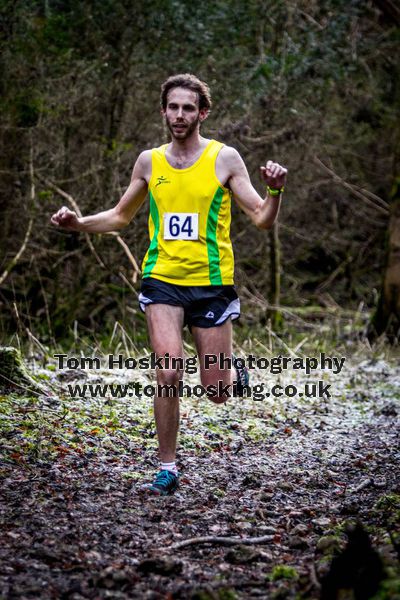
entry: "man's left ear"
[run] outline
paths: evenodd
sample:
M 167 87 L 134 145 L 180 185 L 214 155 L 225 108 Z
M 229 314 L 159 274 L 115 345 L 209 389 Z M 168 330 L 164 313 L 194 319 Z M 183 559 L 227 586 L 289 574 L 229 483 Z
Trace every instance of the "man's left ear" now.
M 199 117 L 201 122 L 202 122 L 208 118 L 210 112 L 208 109 L 204 108 L 199 111 Z

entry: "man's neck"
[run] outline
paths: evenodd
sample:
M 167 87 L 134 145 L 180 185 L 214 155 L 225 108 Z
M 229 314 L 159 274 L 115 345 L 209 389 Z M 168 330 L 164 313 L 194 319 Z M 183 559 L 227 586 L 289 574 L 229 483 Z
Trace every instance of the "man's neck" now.
M 208 140 L 200 135 L 199 132 L 195 132 L 190 137 L 182 140 L 177 139 L 173 137 L 170 145 L 168 149 L 170 154 L 175 157 L 180 158 L 186 158 L 197 154 L 201 152 L 207 145 L 209 140 Z

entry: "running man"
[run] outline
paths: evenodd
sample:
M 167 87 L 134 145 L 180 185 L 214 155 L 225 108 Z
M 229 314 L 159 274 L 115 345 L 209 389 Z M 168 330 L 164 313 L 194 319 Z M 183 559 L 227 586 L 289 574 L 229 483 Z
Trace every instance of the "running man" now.
M 161 101 L 162 113 L 171 136 L 171 142 L 140 154 L 134 166 L 129 186 L 115 207 L 96 214 L 80 218 L 64 205 L 50 220 L 54 225 L 75 231 L 101 233 L 118 230 L 128 225 L 144 202 L 148 193 L 150 204 L 149 227 L 150 244 L 142 265 L 142 286 L 139 298 L 141 310 L 145 311 L 152 350 L 158 357 L 183 358 L 182 330 L 185 324 L 190 327 L 198 354 L 202 386 L 216 385 L 223 390 L 236 379 L 238 389 L 249 381 L 245 370 L 237 370 L 233 378 L 231 370 L 218 362 L 206 370 L 204 356 L 209 355 L 232 357 L 232 320 L 240 316 L 240 303 L 234 287 L 234 262 L 230 234 L 231 196 L 259 229 L 269 229 L 277 218 L 287 173 L 286 168 L 270 160 L 260 168 L 262 178 L 267 187 L 264 200 L 253 187 L 243 160 L 236 150 L 217 141 L 204 138 L 200 133 L 200 127 L 211 111 L 211 99 L 208 85 L 189 73 L 168 77 L 161 87 Z M 175 461 L 179 419 L 179 398 L 159 396 L 153 400 L 161 466 L 154 481 L 145 487 L 149 492 L 164 495 L 172 494 L 178 486 L 179 478 Z M 177 389 L 183 374 L 181 369 L 157 369 L 157 385 L 174 385 Z M 228 396 L 224 391 L 209 398 L 216 403 L 224 403 Z

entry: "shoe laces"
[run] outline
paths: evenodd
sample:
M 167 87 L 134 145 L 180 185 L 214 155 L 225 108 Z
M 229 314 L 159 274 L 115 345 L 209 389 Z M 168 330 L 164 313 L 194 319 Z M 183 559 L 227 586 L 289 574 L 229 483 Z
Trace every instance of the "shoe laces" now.
M 173 483 L 176 477 L 176 476 L 173 472 L 166 470 L 162 470 L 157 474 L 156 479 L 154 483 L 154 485 L 159 485 L 163 487 L 167 487 L 169 484 Z
M 236 371 L 238 380 L 243 386 L 248 384 L 249 382 L 249 376 L 248 369 L 245 367 L 236 367 Z
M 236 370 L 237 381 L 243 386 L 248 384 L 249 382 L 249 374 L 248 370 L 246 366 L 241 367 L 239 366 L 234 362 L 235 372 Z M 232 357 L 233 361 L 236 361 L 237 357 L 234 353 L 232 353 Z

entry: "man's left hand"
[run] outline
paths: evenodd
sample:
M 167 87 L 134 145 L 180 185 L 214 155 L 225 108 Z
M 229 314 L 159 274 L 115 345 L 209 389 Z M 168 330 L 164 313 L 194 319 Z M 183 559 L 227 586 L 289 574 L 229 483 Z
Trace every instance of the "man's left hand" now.
M 260 167 L 261 172 L 261 176 L 264 181 L 270 188 L 274 189 L 278 189 L 282 188 L 285 184 L 287 175 L 287 169 L 275 162 L 268 160 L 265 167 Z

